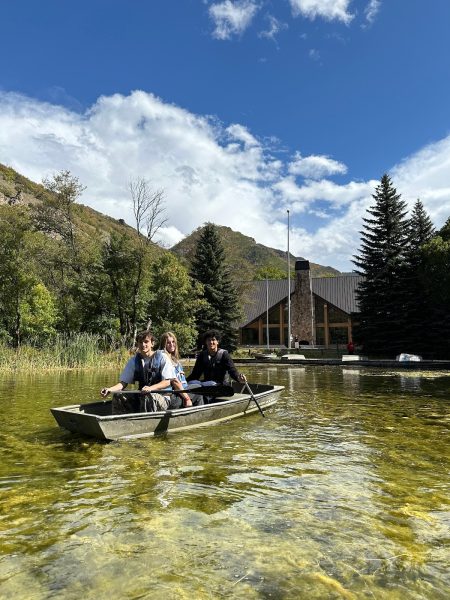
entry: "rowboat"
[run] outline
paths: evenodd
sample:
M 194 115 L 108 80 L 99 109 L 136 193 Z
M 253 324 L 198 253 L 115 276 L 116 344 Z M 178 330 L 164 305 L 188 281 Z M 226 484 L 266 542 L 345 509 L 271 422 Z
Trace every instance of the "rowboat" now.
M 234 393 L 232 397 L 214 398 L 214 402 L 205 405 L 155 412 L 141 412 L 122 414 L 112 414 L 112 400 L 105 400 L 84 404 L 80 404 L 51 408 L 51 411 L 59 426 L 67 430 L 101 440 L 112 440 L 159 435 L 164 433 L 185 430 L 207 425 L 211 425 L 254 413 L 259 411 L 258 405 L 263 410 L 276 403 L 284 387 L 261 384 L 249 384 L 247 388 L 241 384 L 233 383 Z

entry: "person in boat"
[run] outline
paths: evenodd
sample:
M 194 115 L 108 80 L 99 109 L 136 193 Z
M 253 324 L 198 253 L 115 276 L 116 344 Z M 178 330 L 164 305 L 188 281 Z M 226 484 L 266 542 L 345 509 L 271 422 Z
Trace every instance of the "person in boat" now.
M 219 348 L 221 337 L 218 331 L 214 330 L 209 330 L 203 336 L 203 341 L 204 347 L 198 355 L 192 371 L 187 378 L 187 382 L 201 382 L 202 378 L 204 382 L 213 382 L 222 385 L 227 374 L 234 380 L 245 384 L 247 380 L 243 373 L 239 373 L 236 368 L 230 355 L 225 349 Z
M 184 371 L 183 366 L 180 361 L 177 337 L 173 332 L 166 332 L 161 336 L 160 347 L 167 355 L 168 359 L 174 367 L 175 379 L 171 380 L 172 389 L 180 391 L 189 387 L 188 385 Z M 204 402 L 202 396 L 195 394 L 191 395 L 187 394 L 180 394 L 181 406 L 188 407 L 195 405 L 202 405 Z
M 172 394 L 167 390 L 171 385 L 171 381 L 176 379 L 175 369 L 168 357 L 162 350 L 153 351 L 155 339 L 150 330 L 139 332 L 136 339 L 138 348 L 136 355 L 127 362 L 119 378 L 119 382 L 110 387 L 102 388 L 101 395 L 105 397 L 109 394 L 125 390 L 128 385 L 137 382 L 140 390 L 147 393 L 138 397 L 116 394 L 113 399 L 113 414 L 132 412 L 149 412 L 165 410 L 169 408 L 177 408 L 181 405 L 178 395 Z

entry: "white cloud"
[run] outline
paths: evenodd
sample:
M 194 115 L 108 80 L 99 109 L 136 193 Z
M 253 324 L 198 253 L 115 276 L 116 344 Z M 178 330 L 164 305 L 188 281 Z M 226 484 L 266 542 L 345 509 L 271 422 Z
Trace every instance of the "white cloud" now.
M 314 204 L 318 202 L 325 203 L 328 205 L 331 217 L 336 210 L 341 210 L 355 202 L 369 197 L 377 182 L 350 182 L 344 185 L 340 185 L 325 179 L 318 181 L 309 180 L 303 185 L 297 185 L 293 176 L 287 176 L 273 183 L 273 188 L 277 193 L 280 200 L 284 205 L 288 206 L 296 213 L 302 213 L 313 210 Z M 326 213 L 321 209 L 322 215 Z
M 289 0 L 294 16 L 301 15 L 312 20 L 318 17 L 323 18 L 330 21 L 335 20 L 341 21 L 346 24 L 349 24 L 353 18 L 352 14 L 348 12 L 349 5 L 351 0 Z
M 363 215 L 370 205 L 377 181 L 348 181 L 341 185 L 323 177 L 347 172 L 345 165 L 324 155 L 302 156 L 298 151 L 290 162 L 274 158 L 268 148 L 241 123 L 225 127 L 213 119 L 193 114 L 177 106 L 168 104 L 151 94 L 137 91 L 128 96 L 116 95 L 100 98 L 91 109 L 82 114 L 15 94 L 0 92 L 0 162 L 8 164 L 35 182 L 61 169 L 69 169 L 87 187 L 81 201 L 97 210 L 133 225 L 133 218 L 127 185 L 131 177 L 142 176 L 150 179 L 155 189 L 165 189 L 168 223 L 162 232 L 162 240 L 168 247 L 206 221 L 228 226 L 247 235 L 268 246 L 286 249 L 286 208 L 290 210 L 292 230 L 291 251 L 319 264 L 328 264 L 342 270 L 351 270 L 350 258 L 358 249 Z M 419 196 L 436 226 L 441 227 L 450 214 L 450 136 L 421 150 L 391 170 L 394 185 L 411 207 Z M 311 214 L 322 220 L 319 227 L 311 221 Z M 300 184 L 295 180 L 299 174 L 307 178 Z
M 342 163 L 323 155 L 311 155 L 303 158 L 300 153 L 297 152 L 294 158 L 294 161 L 289 164 L 289 172 L 294 175 L 300 175 L 307 178 L 316 179 L 320 179 L 327 176 L 335 174 L 345 174 L 347 171 L 347 167 Z
M 438 227 L 442 225 L 450 215 L 450 135 L 442 140 L 428 145 L 403 161 L 392 169 L 390 173 L 395 186 L 411 209 L 418 197 L 422 200 L 433 221 Z
M 214 23 L 215 27 L 213 34 L 217 39 L 224 40 L 229 39 L 234 35 L 240 35 L 247 29 L 259 8 L 257 4 L 251 0 L 238 0 L 234 1 L 228 0 L 213 4 L 209 7 L 209 14 Z
M 381 7 L 381 0 L 370 0 L 367 5 L 364 12 L 366 19 L 369 24 L 373 23 Z
M 259 37 L 264 37 L 271 40 L 275 41 L 276 36 L 283 30 L 288 28 L 287 24 L 280 21 L 272 15 L 268 15 L 267 18 L 269 22 L 269 29 L 259 32 Z
M 309 50 L 309 54 L 308 52 L 310 58 L 315 61 L 320 61 L 321 55 L 320 57 L 320 52 L 316 49 L 313 48 Z
M 259 143 L 253 135 L 249 132 L 247 128 L 239 124 L 234 124 L 225 129 L 231 138 L 244 143 L 247 148 L 252 147 L 259 146 Z

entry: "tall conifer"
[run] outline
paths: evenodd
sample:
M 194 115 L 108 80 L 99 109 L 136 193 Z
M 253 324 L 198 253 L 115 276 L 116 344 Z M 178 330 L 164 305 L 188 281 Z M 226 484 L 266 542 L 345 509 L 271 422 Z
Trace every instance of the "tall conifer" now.
M 408 225 L 408 242 L 406 247 L 403 282 L 405 324 L 403 337 L 407 346 L 406 351 L 421 354 L 428 352 L 430 345 L 430 337 L 432 329 L 431 316 L 433 309 L 433 305 L 430 294 L 430 288 L 424 274 L 424 262 L 423 245 L 430 241 L 434 234 L 434 228 L 430 218 L 424 208 L 422 202 L 418 199 L 415 204 Z
M 394 187 L 390 178 L 384 174 L 373 195 L 374 204 L 368 211 L 372 218 L 364 218 L 365 228 L 361 233 L 361 248 L 353 260 L 359 273 L 365 278 L 358 291 L 358 297 L 360 309 L 360 323 L 355 333 L 356 340 L 362 344 L 366 352 L 391 355 L 401 349 L 401 340 L 403 329 L 402 268 L 407 238 L 406 206 Z
M 204 228 L 197 243 L 196 251 L 192 264 L 191 277 L 202 284 L 204 289 L 203 296 L 206 301 L 197 314 L 197 327 L 200 335 L 208 329 L 218 329 L 222 335 L 222 341 L 221 345 L 229 350 L 234 350 L 237 345 L 237 320 L 239 316 L 238 299 L 237 291 L 232 283 L 229 270 L 225 261 L 225 252 L 216 227 L 209 222 Z
M 428 323 L 427 332 L 428 352 L 431 358 L 447 358 L 450 354 L 450 316 L 448 307 L 450 306 L 450 217 L 445 224 L 430 241 L 423 246 L 423 259 L 422 276 L 428 293 L 430 297 L 430 310 L 424 317 Z

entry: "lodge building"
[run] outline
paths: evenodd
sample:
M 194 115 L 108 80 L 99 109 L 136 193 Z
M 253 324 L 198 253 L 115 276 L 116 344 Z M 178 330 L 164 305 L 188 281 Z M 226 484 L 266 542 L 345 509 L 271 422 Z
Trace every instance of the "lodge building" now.
M 352 328 L 358 313 L 356 291 L 363 278 L 357 274 L 346 274 L 335 277 L 311 277 L 309 261 L 302 260 L 295 263 L 295 279 L 290 281 L 291 304 L 291 334 L 293 339 L 297 339 L 301 345 L 305 344 L 329 347 L 338 344 L 346 344 L 352 340 Z M 288 302 L 289 284 L 287 280 L 265 280 L 251 282 L 244 308 L 244 317 L 239 326 L 239 341 L 241 345 L 277 346 L 282 345 L 288 346 Z

